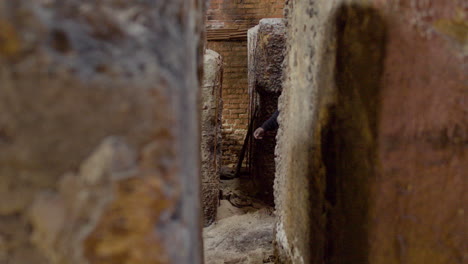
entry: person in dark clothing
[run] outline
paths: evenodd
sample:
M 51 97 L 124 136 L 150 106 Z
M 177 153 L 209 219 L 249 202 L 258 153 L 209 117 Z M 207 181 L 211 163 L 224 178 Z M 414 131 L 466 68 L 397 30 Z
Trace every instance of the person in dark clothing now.
M 279 114 L 279 112 L 280 111 L 276 110 L 271 117 L 267 120 L 258 128 L 254 131 L 254 135 L 253 133 L 255 139 L 263 139 L 263 136 L 266 131 L 269 131 L 277 129 L 279 126 L 278 121 L 277 123 L 277 118 Z

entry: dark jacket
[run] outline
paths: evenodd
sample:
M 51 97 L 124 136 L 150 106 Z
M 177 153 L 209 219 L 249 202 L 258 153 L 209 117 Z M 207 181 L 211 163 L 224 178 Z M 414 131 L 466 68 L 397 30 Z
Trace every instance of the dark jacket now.
M 277 118 L 279 114 L 279 112 L 277 109 L 270 118 L 264 122 L 261 126 L 265 131 L 269 131 L 277 129 L 279 126 L 278 121 L 277 123 Z

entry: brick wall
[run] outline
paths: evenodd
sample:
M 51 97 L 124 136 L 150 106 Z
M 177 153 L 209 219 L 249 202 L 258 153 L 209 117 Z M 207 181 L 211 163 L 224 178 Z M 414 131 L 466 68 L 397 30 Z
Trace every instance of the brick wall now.
M 226 166 L 234 166 L 236 162 L 245 137 L 248 125 L 248 107 L 249 103 L 247 71 L 247 39 L 243 40 L 208 41 L 207 48 L 211 49 L 219 53 L 223 58 L 224 65 L 223 90 L 223 124 L 222 129 L 223 141 L 223 145 L 222 149 L 223 153 L 222 164 Z M 221 29 L 226 28 L 240 28 L 245 30 L 258 24 L 260 19 L 265 18 L 283 17 L 283 12 L 284 0 L 211 0 L 207 13 L 207 28 L 212 29 L 217 28 Z
M 224 23 L 226 26 L 235 24 L 236 25 L 246 24 L 252 26 L 256 25 L 259 20 L 263 18 L 267 18 L 282 17 L 283 8 L 284 4 L 284 0 L 211 0 L 207 12 L 208 26 L 212 25 L 218 22 Z

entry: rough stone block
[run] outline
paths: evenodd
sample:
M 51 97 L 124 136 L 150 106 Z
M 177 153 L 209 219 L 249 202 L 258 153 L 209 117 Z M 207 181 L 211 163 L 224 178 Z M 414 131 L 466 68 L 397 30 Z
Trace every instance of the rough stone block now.
M 253 123 L 255 128 L 259 127 L 265 121 L 277 110 L 277 102 L 282 90 L 283 75 L 282 64 L 284 59 L 285 43 L 285 37 L 286 31 L 283 19 L 261 19 L 259 25 L 249 30 L 249 89 L 251 101 L 251 112 L 254 113 L 256 108 L 256 115 Z M 265 137 L 261 140 L 255 140 L 252 145 L 251 156 L 252 174 L 258 186 L 258 197 L 271 204 L 273 203 L 273 185 L 275 173 L 274 151 L 276 143 L 275 137 L 276 133 L 273 131 L 266 133 Z
M 221 55 L 209 49 L 205 51 L 204 62 L 204 74 L 202 90 L 202 113 L 201 118 L 202 138 L 201 142 L 202 178 L 202 199 L 204 215 L 204 222 L 205 226 L 209 225 L 215 220 L 217 208 L 219 203 L 219 186 L 221 162 L 221 130 L 222 122 L 221 117 L 223 104 L 222 103 L 222 80 L 223 72 Z
M 199 204 L 199 142 L 197 97 L 199 89 L 197 66 L 200 72 L 201 31 L 203 26 L 201 11 L 205 1 L 142 1 L 136 2 L 114 1 L 41 1 L 0 1 L 0 200 L 0 263 L 18 264 L 33 263 L 88 264 L 143 263 L 201 263 L 201 210 Z
M 459 37 L 466 34 L 466 25 L 458 12 L 466 5 L 463 1 L 380 1 L 319 0 L 315 1 L 290 1 L 286 11 L 288 27 L 284 90 L 280 99 L 280 127 L 277 150 L 277 175 L 275 185 L 275 201 L 278 218 L 277 231 L 277 250 L 280 263 L 362 263 L 375 264 L 408 263 L 442 264 L 463 263 L 466 240 L 462 235 L 466 225 L 464 219 L 464 173 L 468 168 L 466 155 L 468 132 L 463 90 L 466 85 L 464 63 L 466 40 Z

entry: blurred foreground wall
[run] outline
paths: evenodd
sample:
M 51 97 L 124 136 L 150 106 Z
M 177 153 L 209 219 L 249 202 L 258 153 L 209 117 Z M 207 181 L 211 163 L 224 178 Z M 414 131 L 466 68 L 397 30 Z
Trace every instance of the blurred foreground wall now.
M 197 99 L 202 66 L 202 47 L 200 40 L 203 24 L 202 11 L 205 1 L 43 1 L 20 0 L 0 2 L 0 263 L 16 264 L 35 263 L 115 264 L 154 263 L 201 263 L 201 226 L 199 190 L 199 115 Z
M 285 83 L 280 102 L 280 128 L 278 137 L 275 200 L 279 220 L 277 226 L 277 250 L 281 263 L 449 264 L 466 262 L 465 214 L 466 204 L 465 177 L 468 166 L 466 153 L 468 142 L 466 92 L 466 67 L 467 27 L 465 14 L 466 2 L 457 0 L 451 1 L 357 1 L 320 0 L 316 1 L 289 1 L 285 13 L 288 27 Z

